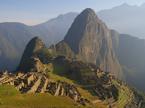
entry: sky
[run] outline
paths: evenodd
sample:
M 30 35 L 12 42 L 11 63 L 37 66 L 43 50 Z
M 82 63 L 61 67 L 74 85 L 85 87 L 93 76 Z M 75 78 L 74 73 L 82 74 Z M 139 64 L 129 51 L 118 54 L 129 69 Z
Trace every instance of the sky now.
M 145 0 L 0 0 L 0 22 L 19 22 L 24 23 L 28 25 L 33 25 L 38 24 L 44 22 L 61 14 L 64 14 L 70 12 L 80 12 L 84 9 L 87 8 L 91 8 L 95 10 L 96 12 L 105 9 L 107 9 L 126 3 L 130 5 L 140 5 L 144 3 L 145 3 Z

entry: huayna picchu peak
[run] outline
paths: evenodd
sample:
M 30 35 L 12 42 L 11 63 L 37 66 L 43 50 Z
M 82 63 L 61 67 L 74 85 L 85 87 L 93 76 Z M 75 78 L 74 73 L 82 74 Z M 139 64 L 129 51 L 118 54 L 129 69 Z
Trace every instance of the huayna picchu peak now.
M 59 52 L 63 51 L 65 48 L 60 46 L 66 44 L 67 48 L 65 49 L 70 49 L 72 50 L 68 53 L 73 52 L 72 56 L 73 54 L 77 55 L 74 57 L 74 56 L 71 58 L 75 58 L 79 59 L 84 62 L 91 63 L 95 64 L 103 69 L 104 71 L 111 72 L 118 77 L 121 77 L 122 75 L 122 70 L 117 58 L 115 54 L 113 49 L 111 36 L 111 32 L 107 27 L 97 16 L 93 10 L 88 8 L 89 9 L 85 9 L 81 14 L 77 16 L 61 44 L 61 42 L 60 41 L 59 45 L 56 45 L 56 49 L 59 49 Z M 67 53 L 66 55 L 68 55 Z M 61 48 L 63 49 L 60 49 Z M 64 52 L 63 53 L 64 55 Z
M 91 8 L 87 8 L 76 17 L 70 28 L 62 41 L 48 47 L 44 43 L 39 37 L 35 37 L 30 40 L 26 46 L 22 56 L 21 60 L 17 69 L 13 72 L 4 71 L 0 73 L 0 108 L 10 108 L 10 107 L 6 105 L 7 101 L 4 100 L 8 99 L 13 104 L 11 108 L 15 108 L 15 103 L 17 103 L 18 108 L 79 108 L 145 108 L 145 100 L 143 95 L 139 92 L 133 88 L 129 86 L 126 82 L 122 81 L 123 77 L 123 73 L 122 66 L 119 62 L 118 58 L 116 54 L 116 50 L 113 44 L 117 44 L 115 35 L 116 31 L 110 29 L 106 26 L 104 22 L 99 19 L 95 12 Z M 13 101 L 16 100 L 16 102 Z

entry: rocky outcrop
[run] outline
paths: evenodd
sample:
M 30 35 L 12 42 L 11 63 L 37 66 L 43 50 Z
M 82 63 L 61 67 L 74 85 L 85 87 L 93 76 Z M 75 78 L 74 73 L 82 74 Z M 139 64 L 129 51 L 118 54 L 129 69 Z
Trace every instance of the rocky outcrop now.
M 78 59 L 84 62 L 91 63 L 95 64 L 105 71 L 115 73 L 113 74 L 121 78 L 121 67 L 115 55 L 112 45 L 111 32 L 103 22 L 96 16 L 95 12 L 91 9 L 85 9 L 75 20 L 72 25 L 65 37 L 63 41 L 60 43 L 65 43 L 65 45 L 69 45 L 67 47 L 73 51 L 76 56 L 71 58 L 73 58 Z M 56 45 L 56 47 L 59 47 L 59 52 L 61 47 L 58 45 L 63 45 L 59 43 L 59 44 Z M 68 55 L 67 53 L 66 55 Z
M 60 42 L 52 47 L 49 48 L 53 50 L 59 55 L 66 56 L 66 57 L 71 58 L 75 58 L 75 54 L 69 46 L 68 44 L 63 41 Z
M 29 42 L 24 51 L 20 64 L 17 70 L 27 72 L 29 72 L 31 68 L 31 66 L 34 64 L 32 63 L 37 61 L 35 57 L 37 57 L 37 52 L 46 46 L 44 44 L 42 41 L 42 40 L 37 37 L 36 37 L 34 38 Z

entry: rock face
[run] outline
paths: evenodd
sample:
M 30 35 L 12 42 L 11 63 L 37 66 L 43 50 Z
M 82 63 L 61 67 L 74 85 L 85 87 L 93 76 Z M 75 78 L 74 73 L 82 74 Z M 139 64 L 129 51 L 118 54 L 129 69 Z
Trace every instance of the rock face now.
M 33 64 L 37 62 L 35 61 L 39 61 L 35 59 L 38 59 L 36 58 L 37 56 L 38 51 L 39 51 L 46 46 L 44 44 L 42 41 L 43 40 L 41 40 L 37 37 L 34 38 L 29 42 L 24 51 L 20 64 L 17 70 L 27 72 L 29 72 Z
M 119 63 L 117 59 L 113 50 L 112 45 L 111 33 L 110 31 L 102 21 L 96 16 L 95 12 L 91 9 L 85 9 L 75 20 L 72 25 L 65 37 L 63 41 L 65 43 L 70 47 L 77 57 L 78 60 L 78 58 L 81 60 L 88 63 L 92 63 L 95 64 L 105 71 L 110 72 L 115 72 L 113 73 L 117 76 L 121 76 L 121 68 Z

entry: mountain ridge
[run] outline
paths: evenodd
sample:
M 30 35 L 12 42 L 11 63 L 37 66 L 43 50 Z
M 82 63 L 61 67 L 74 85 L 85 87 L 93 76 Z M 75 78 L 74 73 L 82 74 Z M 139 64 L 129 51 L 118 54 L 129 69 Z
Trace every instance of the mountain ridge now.
M 144 33 L 145 35 L 143 28 L 145 27 L 144 18 L 143 20 L 144 16 L 142 13 L 144 13 L 145 9 L 144 10 L 145 6 L 143 5 L 139 5 L 141 6 L 135 5 L 121 4 L 121 5 L 114 7 L 110 9 L 100 10 L 102 11 L 97 12 L 98 16 L 112 29 L 114 29 L 121 33 L 128 34 L 129 34 L 136 37 L 143 39 L 145 39 L 144 37 Z M 123 19 L 122 17 L 123 15 Z

